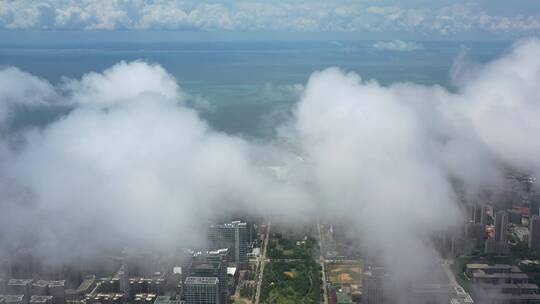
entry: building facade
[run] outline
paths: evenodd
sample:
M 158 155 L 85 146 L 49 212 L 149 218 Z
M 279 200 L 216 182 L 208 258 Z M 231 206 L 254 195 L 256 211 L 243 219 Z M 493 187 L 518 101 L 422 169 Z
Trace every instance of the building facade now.
M 232 221 L 234 222 L 217 225 L 211 225 L 209 229 L 209 237 L 211 249 L 215 250 L 223 248 L 228 248 L 228 258 L 230 263 L 241 269 L 246 269 L 248 265 L 247 261 L 247 224 L 239 221 Z
M 187 277 L 185 281 L 185 298 L 186 304 L 222 304 L 219 297 L 219 282 L 218 278 L 214 277 Z
M 531 250 L 536 250 L 536 251 L 540 250 L 540 216 L 536 215 L 533 215 L 530 219 L 528 241 L 528 245 Z

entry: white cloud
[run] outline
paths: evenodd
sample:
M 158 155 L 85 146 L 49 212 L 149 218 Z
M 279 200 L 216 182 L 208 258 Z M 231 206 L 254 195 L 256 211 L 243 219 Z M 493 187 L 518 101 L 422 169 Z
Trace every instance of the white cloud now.
M 536 156 L 540 150 L 540 140 L 531 140 L 540 130 L 540 125 L 537 121 L 540 117 L 540 60 L 537 56 L 540 52 L 540 40 L 534 39 L 520 42 L 517 46 L 509 55 L 475 70 L 472 79 L 462 88 L 462 92 L 470 104 L 462 104 L 468 116 L 471 120 L 481 139 L 502 161 L 525 172 L 533 172 L 540 176 L 540 159 Z
M 315 73 L 310 77 L 296 112 L 296 142 L 311 167 L 308 175 L 312 179 L 314 196 L 321 201 L 321 212 L 341 220 L 348 219 L 370 254 L 376 254 L 382 264 L 390 269 L 398 283 L 422 280 L 431 270 L 429 265 L 438 259 L 429 240 L 432 234 L 462 224 L 463 218 L 452 180 L 463 182 L 466 197 L 476 199 L 482 190 L 504 189 L 504 176 L 508 169 L 539 176 L 540 166 L 538 155 L 540 144 L 536 139 L 540 126 L 540 40 L 527 40 L 517 44 L 511 53 L 480 68 L 475 66 L 471 75 L 461 74 L 468 81 L 461 81 L 457 92 L 453 93 L 439 86 L 432 87 L 403 83 L 385 87 L 374 81 L 364 81 L 359 75 L 334 68 Z M 404 291 L 397 284 L 396 294 L 402 302 Z
M 79 80 L 66 80 L 63 89 L 69 93 L 74 102 L 80 103 L 93 104 L 103 103 L 105 105 L 126 101 L 137 97 L 143 94 L 160 94 L 163 100 L 176 101 L 180 101 L 185 98 L 185 94 L 180 89 L 173 76 L 166 72 L 161 66 L 147 63 L 140 61 L 130 62 L 131 63 L 121 62 L 106 70 L 101 73 L 92 72 L 85 75 Z
M 0 181 L 0 192 L 2 196 L 0 220 L 5 223 L 11 222 L 10 234 L 1 242 L 17 241 L 36 236 L 35 252 L 47 258 L 60 260 L 97 253 L 104 245 L 145 243 L 158 249 L 203 244 L 206 224 L 227 212 L 238 210 L 268 214 L 301 214 L 297 209 L 308 210 L 306 195 L 290 185 L 277 181 L 255 163 L 250 152 L 256 146 L 242 139 L 212 130 L 193 110 L 174 101 L 181 101 L 186 94 L 181 91 L 176 82 L 161 66 L 136 61 L 128 63 L 122 62 L 100 73 L 88 73 L 78 80 L 68 80 L 58 88 L 46 82 L 12 67 L 0 72 L 0 88 L 12 87 L 0 90 L 0 99 L 20 106 L 29 103 L 49 103 L 49 95 L 61 94 L 66 103 L 74 106 L 70 112 L 40 129 L 24 129 L 15 135 L 24 139 L 18 147 L 10 148 L 9 134 L 0 137 Z M 23 218 L 13 219 L 13 214 L 24 214 Z M 21 232 L 20 227 L 31 232 L 30 236 Z
M 373 44 L 373 48 L 378 49 L 376 50 L 397 51 L 409 51 L 420 50 L 424 49 L 424 48 L 423 44 L 415 42 L 409 42 L 401 40 L 394 40 L 392 41 L 380 41 Z
M 0 129 L 4 122 L 8 119 L 16 106 L 36 106 L 45 105 L 51 102 L 58 102 L 59 98 L 54 88 L 46 81 L 30 74 L 22 71 L 14 67 L 9 67 L 0 69 Z
M 189 1 L 143 1 L 135 0 L 89 1 L 45 0 L 39 3 L 29 0 L 4 1 L 0 7 L 0 27 L 8 29 L 76 29 L 103 30 L 126 29 L 215 30 L 253 31 L 261 30 L 361 32 L 400 32 L 445 35 L 468 32 L 483 31 L 498 33 L 533 33 L 540 30 L 540 17 L 527 11 L 514 15 L 490 15 L 478 5 L 458 3 L 440 7 L 407 8 L 398 6 L 369 6 L 363 3 L 339 2 L 331 4 L 323 1 L 315 1 L 304 3 L 282 1 L 278 3 L 242 1 L 232 4 L 222 1 L 193 2 Z

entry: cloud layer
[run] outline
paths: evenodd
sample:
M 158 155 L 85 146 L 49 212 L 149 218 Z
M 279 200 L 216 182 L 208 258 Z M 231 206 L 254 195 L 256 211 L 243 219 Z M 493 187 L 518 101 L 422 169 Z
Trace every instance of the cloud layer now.
M 401 40 L 394 40 L 392 41 L 380 41 L 373 44 L 373 48 L 378 49 L 376 50 L 395 51 L 409 51 L 420 50 L 424 49 L 424 48 L 423 44 L 414 42 L 409 42 Z
M 423 86 L 400 82 L 385 88 L 373 80 L 362 80 L 359 75 L 334 68 L 314 73 L 309 79 L 296 113 L 295 130 L 299 147 L 310 166 L 308 174 L 312 182 L 314 197 L 321 202 L 321 213 L 350 221 L 350 227 L 359 237 L 369 254 L 376 254 L 381 264 L 388 266 L 397 285 L 393 288 L 401 302 L 409 302 L 403 298 L 406 282 L 423 282 L 433 271 L 431 265 L 437 257 L 430 240 L 436 233 L 455 230 L 464 221 L 463 206 L 458 202 L 463 198 L 473 201 L 480 199 L 482 191 L 502 191 L 505 187 L 504 175 L 509 172 L 540 175 L 538 155 L 540 144 L 534 139 L 540 125 L 540 59 L 536 56 L 540 51 L 539 39 L 519 42 L 509 54 L 479 68 L 464 72 L 465 79 L 455 94 L 439 86 Z
M 284 144 L 250 141 L 211 129 L 194 110 L 184 105 L 187 96 L 164 67 L 140 61 L 119 63 L 105 71 L 88 73 L 79 79 L 68 79 L 56 85 L 14 68 L 0 70 L 0 101 L 3 106 L 3 125 L 9 125 L 9 118 L 18 107 L 69 105 L 71 110 L 45 126 L 3 133 L 0 141 L 1 221 L 5 224 L 1 241 L 5 248 L 21 246 L 21 242 L 30 242 L 38 255 L 64 260 L 80 254 L 92 254 L 111 244 L 142 244 L 163 248 L 199 245 L 205 240 L 204 226 L 216 218 L 236 211 L 273 216 L 288 224 L 315 216 L 335 221 L 352 223 L 346 228 L 361 241 L 368 254 L 378 256 L 381 263 L 391 269 L 397 283 L 424 278 L 437 256 L 430 241 L 433 235 L 455 228 L 463 221 L 461 196 L 474 201 L 483 190 L 501 188 L 507 170 L 540 176 L 538 133 L 540 126 L 540 40 L 531 39 L 517 43 L 508 54 L 483 66 L 461 67 L 457 90 L 453 93 L 442 87 L 399 83 L 388 86 L 336 68 L 315 72 L 304 87 L 294 88 L 302 93 L 293 118 L 280 129 Z
M 0 165 L 2 169 L 1 179 L 7 188 L 2 190 L 2 221 L 11 223 L 10 233 L 6 233 L 7 241 L 17 243 L 31 238 L 37 253 L 60 260 L 83 254 L 93 254 L 100 250 L 98 246 L 144 244 L 161 248 L 178 245 L 199 246 L 205 242 L 205 227 L 220 216 L 247 208 L 251 212 L 268 214 L 288 212 L 308 202 L 304 194 L 288 185 L 278 181 L 251 158 L 251 151 L 255 145 L 213 130 L 192 110 L 183 105 L 186 96 L 173 79 L 162 67 L 142 62 L 137 61 L 129 63 L 122 62 L 100 73 L 88 73 L 78 80 L 72 79 L 54 87 L 45 81 L 12 68 L 0 71 L 0 79 L 6 79 L 14 73 L 21 75 L 17 95 L 10 91 L 2 92 L 0 99 L 4 103 L 19 97 L 18 102 L 27 102 L 26 96 L 34 96 L 45 105 L 50 94 L 62 95 L 63 103 L 72 107 L 71 112 L 49 124 L 43 129 L 31 129 L 7 135 L 1 143 Z M 22 146 L 13 147 L 11 140 L 16 137 L 24 139 Z M 65 251 L 73 246 L 81 249 Z M 14 220 L 15 213 L 22 216 Z
M 46 0 L 37 2 L 32 0 L 10 1 L 2 1 L 0 8 L 0 28 L 11 29 L 61 29 L 110 30 L 136 29 L 256 31 L 319 31 L 342 32 L 405 32 L 426 35 L 447 35 L 457 33 L 485 31 L 499 34 L 503 33 L 524 34 L 537 32 L 540 28 L 540 17 L 524 7 L 521 13 L 510 15 L 502 15 L 489 13 L 485 10 L 494 4 L 489 3 L 485 6 L 467 2 L 460 2 L 449 5 L 433 5 L 428 7 L 400 5 L 403 3 L 381 5 L 376 2 L 362 2 L 340 1 L 329 3 L 325 1 L 312 1 L 308 3 L 300 3 L 289 1 L 268 2 L 264 1 L 240 1 L 236 2 L 218 1 L 180 1 L 108 0 L 92 1 Z

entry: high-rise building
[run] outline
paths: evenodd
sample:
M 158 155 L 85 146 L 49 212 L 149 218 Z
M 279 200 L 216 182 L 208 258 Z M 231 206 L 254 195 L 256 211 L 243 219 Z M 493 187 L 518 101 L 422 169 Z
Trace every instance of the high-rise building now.
M 211 225 L 209 229 L 209 237 L 211 249 L 215 250 L 223 248 L 228 248 L 229 252 L 228 254 L 229 262 L 242 269 L 247 269 L 247 224 L 239 221 L 232 221 L 234 222 L 217 225 Z
M 55 304 L 64 304 L 65 302 L 65 282 L 64 280 L 60 280 L 58 281 L 46 281 L 48 285 L 48 295 L 53 296 L 52 303 Z
M 481 207 L 480 213 L 481 211 L 480 219 L 480 223 L 485 226 L 488 224 L 488 214 L 487 209 L 488 211 L 488 206 L 484 205 Z
M 471 206 L 471 214 L 472 218 L 471 218 L 473 223 L 480 223 L 482 215 L 481 210 L 482 207 L 477 205 L 473 205 L 475 206 Z
M 509 218 L 508 213 L 505 211 L 499 211 L 496 213 L 495 220 L 495 241 L 497 242 L 506 243 L 507 241 L 507 233 Z
M 540 216 L 534 214 L 530 220 L 528 240 L 528 245 L 531 250 L 540 250 Z
M 131 299 L 130 287 L 129 276 L 129 272 L 128 265 L 125 259 L 124 257 L 120 268 L 114 277 L 114 278 L 119 280 L 119 290 L 123 293 L 125 301 L 130 301 Z
M 24 295 L 23 300 L 24 303 L 28 303 L 30 298 L 31 285 L 33 280 L 31 279 L 10 279 L 8 282 L 8 292 L 9 292 L 14 295 Z
M 484 225 L 480 223 L 466 223 L 465 228 L 465 238 L 471 242 L 476 248 L 480 247 L 483 245 L 486 238 L 486 230 L 485 225 Z
M 487 225 L 488 221 L 488 206 L 484 205 L 475 205 L 471 206 L 471 219 L 473 223 L 479 223 L 485 225 Z
M 227 269 L 228 265 L 227 261 L 228 249 L 221 249 L 221 250 L 201 252 L 194 253 L 190 264 L 186 272 L 186 277 L 213 277 L 217 278 L 219 282 L 218 287 L 218 293 L 221 304 L 228 304 L 229 302 L 228 282 L 227 277 Z
M 222 304 L 220 300 L 219 293 L 219 282 L 218 278 L 214 277 L 187 277 L 185 281 L 185 300 L 186 304 Z
M 32 295 L 41 296 L 46 296 L 48 293 L 48 282 L 44 280 L 40 280 L 36 282 L 34 282 L 32 283 L 31 288 L 31 293 Z

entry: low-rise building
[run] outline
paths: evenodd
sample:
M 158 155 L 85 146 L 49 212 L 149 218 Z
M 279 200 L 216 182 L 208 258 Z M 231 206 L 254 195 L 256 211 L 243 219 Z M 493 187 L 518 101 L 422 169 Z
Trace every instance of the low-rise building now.
M 53 302 L 53 296 L 34 295 L 32 295 L 29 302 L 31 304 L 52 304 Z
M 501 304 L 524 303 L 540 303 L 540 290 L 538 286 L 530 282 L 528 275 L 524 273 L 516 266 L 501 264 L 490 265 L 486 264 L 466 264 L 466 273 L 475 286 L 480 298 L 490 298 L 489 303 Z
M 8 304 L 22 304 L 26 302 L 28 302 L 28 300 L 26 300 L 24 295 L 3 295 L 2 297 L 3 303 Z
M 137 304 L 153 304 L 155 300 L 157 295 L 153 293 L 139 293 L 134 295 L 134 303 Z

